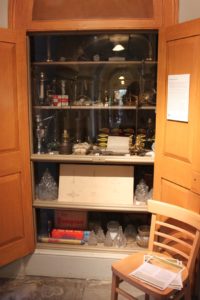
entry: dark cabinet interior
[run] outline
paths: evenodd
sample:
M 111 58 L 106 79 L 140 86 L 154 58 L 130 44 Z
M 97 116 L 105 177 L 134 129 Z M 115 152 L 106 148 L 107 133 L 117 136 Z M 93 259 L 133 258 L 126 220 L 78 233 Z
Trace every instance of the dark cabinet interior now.
M 136 143 L 137 135 L 141 136 L 144 143 L 142 150 L 151 148 L 155 134 L 156 79 L 157 69 L 157 33 L 153 31 L 137 31 L 135 32 L 121 32 L 117 33 L 101 32 L 79 34 L 75 33 L 62 33 L 34 34 L 30 35 L 30 49 L 32 80 L 31 79 L 32 91 L 33 123 L 34 153 L 41 153 L 60 152 L 59 145 L 65 137 L 72 143 L 88 142 L 90 146 L 99 146 L 98 151 L 105 150 L 108 135 L 121 136 L 131 136 L 130 145 Z M 67 154 L 71 154 L 73 149 L 68 149 Z
M 119 166 L 131 167 L 133 184 L 131 188 L 131 197 L 134 198 L 136 188 L 142 179 L 146 184 L 149 192 L 153 187 L 153 159 L 148 162 L 148 156 L 154 152 L 157 72 L 157 31 L 149 30 L 133 30 L 135 31 L 103 32 L 45 32 L 29 33 L 30 80 L 31 92 L 30 111 L 32 146 L 33 192 L 36 223 L 37 238 L 41 242 L 40 238 L 51 238 L 52 230 L 57 230 L 59 225 L 55 221 L 57 215 L 62 211 L 75 216 L 81 210 L 87 217 L 87 224 L 81 228 L 85 231 L 96 230 L 91 224 L 99 224 L 106 235 L 108 222 L 116 222 L 121 226 L 123 233 L 129 224 L 137 230 L 139 225 L 149 224 L 149 216 L 144 208 L 134 207 L 134 200 L 127 204 L 125 199 L 121 200 L 124 206 L 118 207 L 117 203 L 108 209 L 103 201 L 94 208 L 95 198 L 92 204 L 84 206 L 84 198 L 81 205 L 69 203 L 68 201 L 60 202 L 59 197 L 60 173 L 61 166 L 73 164 L 78 168 L 83 164 L 87 166 L 96 165 L 105 166 L 104 176 L 106 180 L 106 167 Z M 51 185 L 47 193 L 44 197 L 43 189 L 45 184 Z M 79 230 L 75 225 L 66 229 Z M 84 188 L 90 189 L 89 181 Z M 46 178 L 51 181 L 45 183 Z

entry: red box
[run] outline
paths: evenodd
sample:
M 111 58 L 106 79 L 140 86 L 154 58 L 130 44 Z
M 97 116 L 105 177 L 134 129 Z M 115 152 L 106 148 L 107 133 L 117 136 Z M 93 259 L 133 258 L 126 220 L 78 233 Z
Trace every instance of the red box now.
M 55 228 L 64 229 L 78 229 L 85 230 L 87 227 L 87 212 L 83 211 L 65 210 L 55 210 Z

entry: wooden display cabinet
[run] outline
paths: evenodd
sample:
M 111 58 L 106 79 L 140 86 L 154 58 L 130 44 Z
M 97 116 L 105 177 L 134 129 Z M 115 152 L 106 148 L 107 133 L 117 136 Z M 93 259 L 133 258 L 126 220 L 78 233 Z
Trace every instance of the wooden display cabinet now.
M 27 52 L 25 45 L 26 34 L 30 35 L 34 33 L 40 35 L 45 33 L 64 31 L 72 34 L 77 33 L 83 34 L 87 31 L 121 31 L 125 30 L 132 31 L 153 29 L 158 31 L 162 28 L 176 23 L 178 15 L 178 1 L 174 0 L 166 1 L 155 0 L 151 1 L 123 1 L 113 10 L 113 1 L 100 1 L 98 8 L 97 15 L 93 15 L 93 9 L 95 1 L 81 1 L 81 5 L 90 8 L 85 10 L 78 6 L 74 7 L 75 1 L 63 2 L 65 7 L 59 8 L 60 2 L 55 2 L 53 12 L 58 16 L 53 18 L 49 14 L 53 11 L 48 6 L 50 2 L 45 0 L 41 1 L 14 1 L 9 1 L 9 29 L 1 30 L 1 49 L 6 55 L 2 55 L 5 72 L 2 76 L 1 93 L 7 101 L 2 101 L 1 110 L 2 120 L 6 125 L 2 131 L 1 172 L 1 196 L 3 207 L 1 211 L 2 228 L 6 229 L 1 242 L 1 265 L 11 262 L 33 252 L 35 248 L 34 239 L 34 232 L 32 224 L 31 179 L 30 164 L 30 158 L 34 172 L 36 163 L 52 162 L 58 165 L 62 163 L 74 163 L 134 165 L 135 183 L 140 179 L 136 175 L 142 173 L 141 168 L 151 168 L 151 175 L 153 166 L 153 158 L 145 157 L 99 156 L 104 161 L 99 161 L 99 157 L 95 157 L 95 161 L 91 162 L 92 158 L 86 155 L 83 159 L 67 155 L 51 155 L 47 153 L 38 155 L 33 150 L 33 144 L 30 152 L 28 128 L 31 127 L 31 138 L 33 133 L 32 122 L 28 121 L 28 97 L 27 68 L 26 62 Z M 34 208 L 56 208 L 58 204 L 46 201 L 38 202 L 34 194 Z M 70 109 L 54 109 L 42 106 L 34 109 L 48 115 L 53 111 L 66 111 Z M 45 49 L 44 55 L 45 61 L 34 68 L 50 68 L 50 62 L 45 66 L 41 66 L 46 63 L 47 53 Z M 37 264 L 37 273 L 44 274 L 43 269 L 38 269 L 39 263 L 34 264 L 37 254 L 32 256 L 33 262 L 33 270 Z M 154 115 L 155 108 L 141 108 L 140 112 L 148 112 Z M 52 68 L 63 67 L 63 62 L 52 62 Z M 64 19 L 60 19 L 60 8 L 65 13 L 71 13 L 71 15 L 64 15 Z M 135 16 L 128 10 L 128 5 L 134 7 Z M 136 108 L 122 110 L 135 114 Z M 8 111 L 14 112 L 10 120 Z M 66 262 L 71 262 L 72 252 Z M 123 16 L 121 17 L 120 5 L 123 10 Z M 13 207 L 17 207 L 19 212 L 17 214 Z M 85 207 L 84 210 L 90 210 L 92 207 Z M 142 63 L 133 64 L 134 68 Z M 32 64 L 36 63 L 40 60 L 33 60 Z M 11 70 L 11 77 L 6 70 Z M 48 274 L 54 270 L 50 267 Z M 11 227 L 10 219 L 14 220 Z M 105 256 L 101 259 L 106 263 Z M 81 20 L 78 14 L 81 10 Z M 105 111 L 112 111 L 113 109 L 105 109 Z M 9 59 L 3 59 L 8 56 L 9 54 Z M 52 261 L 53 254 L 49 259 Z M 92 109 L 98 112 L 99 109 Z M 35 181 L 32 186 L 35 188 Z M 83 161 L 87 157 L 87 162 Z M 42 264 L 44 257 L 42 254 Z M 85 276 L 83 273 L 78 275 Z M 32 113 L 29 118 L 32 119 Z M 8 189 L 11 194 L 7 193 Z M 135 215 L 135 207 L 133 210 Z

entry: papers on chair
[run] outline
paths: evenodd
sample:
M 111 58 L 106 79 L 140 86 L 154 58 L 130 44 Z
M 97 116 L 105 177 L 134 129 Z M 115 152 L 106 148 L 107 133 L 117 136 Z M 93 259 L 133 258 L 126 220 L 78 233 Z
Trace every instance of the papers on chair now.
M 128 275 L 136 277 L 139 279 L 161 290 L 163 290 L 169 287 L 171 288 L 180 290 L 182 287 L 182 280 L 181 273 L 184 267 L 183 267 L 181 262 L 172 258 L 165 258 L 157 256 L 147 255 L 145 255 L 143 264 L 141 265 L 135 270 Z

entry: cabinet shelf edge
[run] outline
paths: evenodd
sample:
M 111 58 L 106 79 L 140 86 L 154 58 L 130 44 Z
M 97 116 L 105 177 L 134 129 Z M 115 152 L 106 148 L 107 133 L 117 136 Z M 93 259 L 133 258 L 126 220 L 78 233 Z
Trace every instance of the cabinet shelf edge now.
M 77 209 L 75 210 L 99 211 L 114 211 L 119 212 L 117 211 L 124 212 L 148 212 L 147 210 L 147 206 L 145 205 L 142 206 L 133 204 L 133 206 L 125 206 L 127 207 L 119 206 L 110 206 L 103 204 L 96 204 L 98 205 L 93 204 L 77 203 L 73 203 L 55 200 L 39 200 L 37 199 L 33 201 L 33 207 L 38 208 L 42 208 L 61 209 L 59 208 L 72 210 Z
M 62 155 L 40 154 L 32 154 L 30 159 L 34 162 L 58 162 L 63 163 L 92 163 L 96 164 L 100 163 L 105 164 L 129 164 L 133 165 L 138 164 L 154 164 L 154 157 L 152 156 L 103 156 L 99 156 L 85 155 L 85 156 L 69 154 L 70 155 Z

